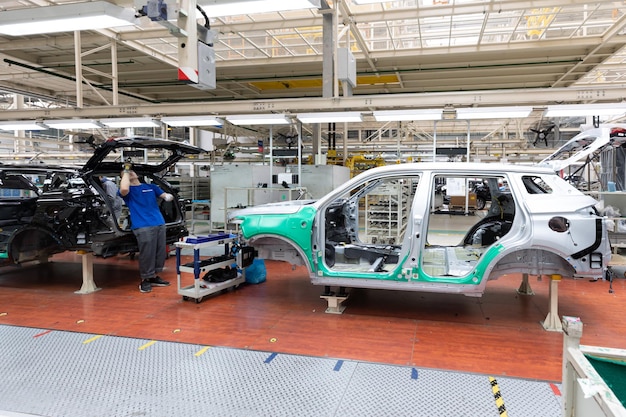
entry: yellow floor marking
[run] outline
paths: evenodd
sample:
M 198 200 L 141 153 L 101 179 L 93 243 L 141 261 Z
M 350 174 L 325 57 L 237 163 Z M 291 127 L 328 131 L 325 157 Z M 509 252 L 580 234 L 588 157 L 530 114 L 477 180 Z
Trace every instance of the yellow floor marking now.
M 492 392 L 494 396 L 495 401 L 500 417 L 508 417 L 508 413 L 507 413 L 501 393 L 496 379 L 492 377 L 489 377 L 490 384 L 492 388 Z
M 102 337 L 104 335 L 96 335 L 82 342 L 83 344 L 87 344 L 92 342 Z
M 194 354 L 194 356 L 198 357 L 205 353 L 206 351 L 210 349 L 210 346 L 206 346 Z
M 157 342 L 154 340 L 151 341 L 145 344 L 138 348 L 138 350 L 143 350 L 155 344 Z

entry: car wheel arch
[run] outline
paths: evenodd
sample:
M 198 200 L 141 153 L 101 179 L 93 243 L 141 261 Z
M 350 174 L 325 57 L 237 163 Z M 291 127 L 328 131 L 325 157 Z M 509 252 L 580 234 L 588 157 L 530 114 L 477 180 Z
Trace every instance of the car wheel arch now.
M 569 277 L 574 276 L 575 270 L 562 255 L 551 250 L 540 248 L 523 248 L 513 250 L 502 254 L 486 272 L 490 280 L 496 279 L 504 275 L 516 273 L 525 273 L 536 276 L 557 274 L 563 276 Z
M 306 266 L 309 271 L 313 271 L 310 259 L 304 252 L 301 247 L 292 240 L 283 236 L 275 235 L 261 234 L 246 239 L 246 243 L 253 247 L 257 250 L 260 259 L 284 261 L 298 266 L 302 265 Z M 291 256 L 289 250 L 295 250 L 297 256 Z
M 32 260 L 39 259 L 44 255 L 47 257 L 56 253 L 60 253 L 66 250 L 62 242 L 57 238 L 53 232 L 44 228 L 29 226 L 16 230 L 7 243 L 7 256 L 13 263 L 17 264 Z

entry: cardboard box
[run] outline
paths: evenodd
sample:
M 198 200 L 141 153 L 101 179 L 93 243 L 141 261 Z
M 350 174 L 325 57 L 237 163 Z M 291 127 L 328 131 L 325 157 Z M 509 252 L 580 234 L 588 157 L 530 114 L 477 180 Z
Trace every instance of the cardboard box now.
M 454 207 L 465 208 L 466 197 L 464 196 L 450 196 L 450 208 Z M 474 209 L 476 206 L 476 195 L 475 193 L 471 193 L 469 194 L 468 203 L 468 208 Z

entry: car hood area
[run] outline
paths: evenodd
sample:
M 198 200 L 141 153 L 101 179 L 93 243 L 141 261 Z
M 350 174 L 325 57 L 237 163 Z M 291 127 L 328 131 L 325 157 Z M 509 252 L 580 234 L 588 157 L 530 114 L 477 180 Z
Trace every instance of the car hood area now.
M 229 214 L 229 220 L 248 215 L 278 214 L 293 214 L 299 211 L 302 207 L 314 204 L 316 200 L 294 200 L 285 202 L 269 203 L 252 207 L 244 208 L 234 211 Z

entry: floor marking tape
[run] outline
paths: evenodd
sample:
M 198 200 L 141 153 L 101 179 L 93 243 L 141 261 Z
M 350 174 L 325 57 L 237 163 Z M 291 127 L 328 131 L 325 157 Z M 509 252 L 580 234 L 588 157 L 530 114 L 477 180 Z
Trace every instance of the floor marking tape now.
M 550 386 L 553 392 L 556 396 L 561 396 L 561 394 L 560 390 L 556 384 L 552 383 L 550 383 Z
M 411 379 L 416 380 L 418 379 L 418 370 L 416 368 L 412 368 L 411 373 Z
M 205 353 L 206 351 L 210 349 L 210 346 L 206 346 L 204 347 L 194 354 L 194 356 L 198 357 Z
M 102 335 L 96 335 L 82 342 L 83 344 L 87 344 L 92 342 L 104 336 Z
M 340 370 L 342 366 L 344 361 L 342 360 L 338 360 L 335 365 L 334 369 L 332 370 L 337 371 L 339 371 Z
M 492 391 L 496 404 L 500 417 L 508 417 L 505 405 L 496 379 L 492 377 L 489 377 L 490 384 L 492 389 Z
M 277 355 L 277 353 L 273 353 L 269 355 L 264 362 L 265 363 L 270 363 Z
M 42 336 L 43 336 L 52 332 L 52 330 L 47 330 L 41 333 L 39 333 L 33 336 L 35 338 Z
M 138 350 L 143 350 L 155 344 L 157 342 L 154 340 L 151 341 L 139 347 Z

